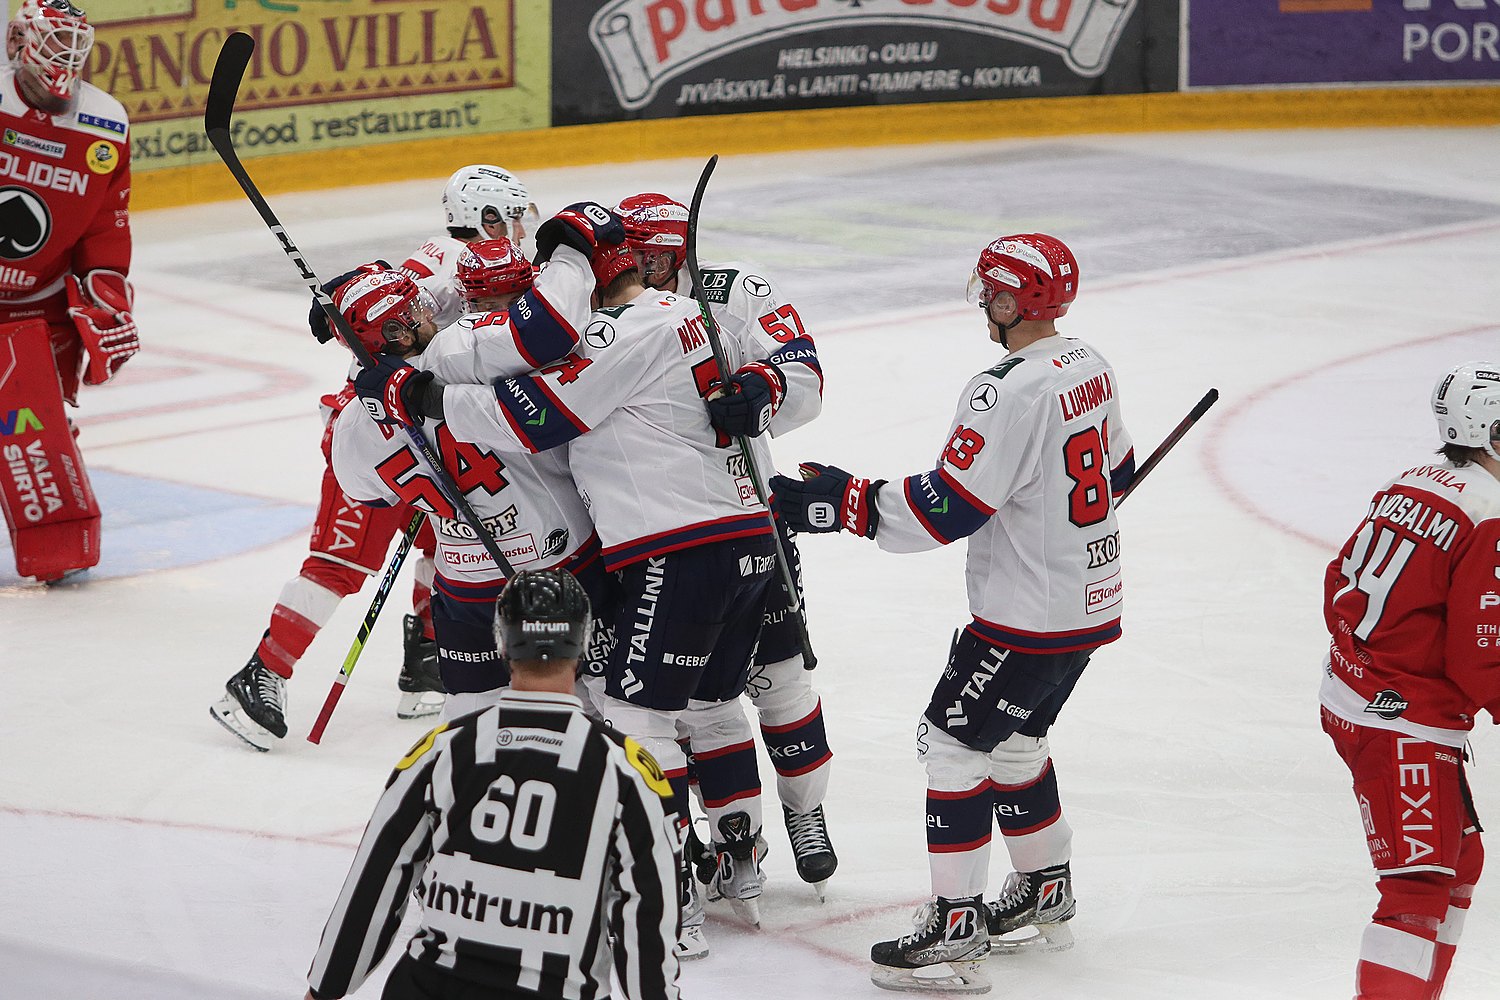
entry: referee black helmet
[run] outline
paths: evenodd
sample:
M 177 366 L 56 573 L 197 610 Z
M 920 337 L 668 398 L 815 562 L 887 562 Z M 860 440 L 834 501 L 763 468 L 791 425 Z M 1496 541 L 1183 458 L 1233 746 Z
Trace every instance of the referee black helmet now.
M 588 596 L 572 574 L 562 569 L 521 571 L 508 582 L 498 599 L 494 628 L 499 649 L 509 660 L 532 661 L 581 659 L 589 643 L 591 628 L 591 610 Z

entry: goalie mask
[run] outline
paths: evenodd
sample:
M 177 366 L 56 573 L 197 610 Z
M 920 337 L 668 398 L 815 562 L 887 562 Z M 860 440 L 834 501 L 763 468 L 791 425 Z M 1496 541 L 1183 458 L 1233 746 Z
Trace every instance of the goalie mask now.
M 498 649 L 511 661 L 579 660 L 588 648 L 592 622 L 589 598 L 572 574 L 562 569 L 519 572 L 509 581 L 498 598 L 494 628 Z
M 1010 292 L 1017 300 L 1019 319 L 1044 320 L 1063 316 L 1076 296 L 1078 285 L 1078 266 L 1074 254 L 1058 239 L 1042 234 L 1019 234 L 996 239 L 983 250 L 969 281 L 967 301 L 987 310 L 994 297 L 1002 292 Z
M 338 289 L 334 297 L 335 306 L 370 353 L 382 352 L 405 331 L 420 343 L 420 333 L 424 324 L 430 324 L 437 311 L 435 302 L 429 293 L 399 271 L 367 265 L 350 281 Z
M 1457 366 L 1440 380 L 1433 390 L 1431 404 L 1443 443 L 1482 449 L 1493 458 L 1500 461 L 1500 362 L 1475 362 Z
M 640 267 L 646 284 L 660 289 L 685 265 L 689 211 L 685 206 L 661 194 L 643 193 L 623 199 L 614 210 L 624 223 L 627 247 L 641 255 Z
M 536 270 L 510 239 L 503 239 L 483 240 L 469 244 L 460 255 L 456 268 L 457 278 L 469 308 L 474 309 L 478 301 L 526 292 L 532 287 Z
M 51 98 L 63 104 L 70 100 L 93 44 L 94 28 L 88 23 L 86 14 L 66 0 L 23 0 L 8 29 L 7 52 L 13 64 L 31 74 L 37 83 Z
M 499 166 L 476 164 L 463 167 L 454 173 L 446 183 L 442 199 L 448 227 L 484 231 L 484 226 L 505 223 L 505 233 L 517 242 L 524 237 L 526 228 L 539 225 L 539 214 L 526 188 L 517 177 Z

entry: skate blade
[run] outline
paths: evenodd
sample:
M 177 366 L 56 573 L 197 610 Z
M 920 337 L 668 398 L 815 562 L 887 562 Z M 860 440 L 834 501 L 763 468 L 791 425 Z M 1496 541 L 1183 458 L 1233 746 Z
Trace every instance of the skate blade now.
M 744 899 L 730 899 L 731 905 L 736 914 L 742 919 L 759 930 L 760 924 L 759 900 L 758 896 Z
M 957 961 L 910 969 L 895 968 L 879 965 L 872 966 L 871 983 L 882 989 L 905 992 L 937 992 L 971 994 L 988 993 L 993 986 L 980 971 L 983 958 L 971 960 Z
M 247 717 L 238 703 L 232 696 L 226 695 L 223 699 L 210 707 L 210 714 L 212 718 L 246 744 L 260 752 L 268 752 L 279 739 Z
M 703 934 L 701 927 L 684 927 L 674 948 L 675 955 L 681 960 L 695 960 L 703 958 L 708 954 L 709 946 Z
M 1034 924 L 1032 928 L 1036 933 L 1021 937 L 994 936 L 990 938 L 991 954 L 1014 955 L 1025 953 L 1051 953 L 1064 951 L 1072 948 L 1075 943 L 1073 933 L 1067 923 Z
M 826 892 L 827 880 L 811 883 L 812 887 L 817 895 L 820 903 L 826 903 Z
M 443 692 L 422 691 L 420 692 L 401 692 L 396 711 L 397 718 L 405 720 L 430 716 L 440 713 L 446 700 Z

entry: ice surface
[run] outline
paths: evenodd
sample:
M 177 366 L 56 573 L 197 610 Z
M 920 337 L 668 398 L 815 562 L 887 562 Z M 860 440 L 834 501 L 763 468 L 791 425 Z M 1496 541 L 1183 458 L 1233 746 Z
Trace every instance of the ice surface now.
M 1141 449 L 1153 447 L 1210 385 L 1224 398 L 1122 510 L 1127 634 L 1098 655 L 1052 735 L 1064 802 L 1075 831 L 1076 947 L 1065 954 L 990 961 L 996 996 L 1067 998 L 1347 998 L 1360 934 L 1375 897 L 1348 777 L 1317 727 L 1321 570 L 1385 477 L 1427 459 L 1434 442 L 1425 400 L 1435 378 L 1454 363 L 1500 353 L 1500 131 L 1409 129 L 1162 135 L 960 144 L 730 158 L 721 163 L 704 210 L 703 258 L 754 260 L 781 284 L 817 335 L 828 379 L 824 417 L 774 445 L 782 469 L 808 458 L 887 478 L 931 467 L 961 385 L 996 356 L 962 290 L 978 248 L 1001 231 L 1049 230 L 1069 240 L 1082 264 L 1082 296 L 1061 328 L 1096 344 L 1119 369 L 1126 416 Z M 247 203 L 238 201 L 136 216 L 138 317 L 146 348 L 111 386 L 84 391 L 80 437 L 105 508 L 104 561 L 89 583 L 50 590 L 18 582 L 0 550 L 0 945 L 1 995 L 35 1000 L 301 997 L 316 938 L 385 773 L 424 727 L 394 719 L 403 581 L 320 747 L 302 741 L 363 613 L 372 588 L 343 605 L 289 684 L 292 737 L 270 754 L 253 754 L 210 721 L 206 707 L 252 650 L 283 582 L 299 567 L 320 471 L 318 397 L 340 385 L 346 358 L 307 337 L 299 281 Z M 824 905 L 796 877 L 768 786 L 769 883 L 758 934 L 711 905 L 711 957 L 685 967 L 685 995 L 720 1000 L 876 997 L 866 975 L 869 943 L 900 932 L 926 890 L 922 772 L 912 756 L 912 727 L 965 612 L 961 550 L 897 557 L 844 536 L 804 539 L 812 629 L 835 764 L 827 815 L 842 864 Z M 397 260 L 438 227 L 440 179 L 273 198 L 274 207 L 315 268 L 327 275 L 375 255 Z M 686 199 L 703 161 L 695 159 L 534 172 L 525 177 L 543 208 L 658 189 Z M 1491 997 L 1500 983 L 1500 908 L 1481 884 L 1447 994 L 1450 1000 Z M 1484 722 L 1471 775 L 1481 816 L 1500 816 L 1496 733 Z M 358 996 L 378 997 L 380 974 Z M 992 888 L 1008 868 L 994 857 Z

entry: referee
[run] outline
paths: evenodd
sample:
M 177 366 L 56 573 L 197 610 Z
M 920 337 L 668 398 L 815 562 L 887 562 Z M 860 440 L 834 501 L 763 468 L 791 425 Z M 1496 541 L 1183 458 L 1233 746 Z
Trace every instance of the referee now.
M 309 972 L 310 1000 L 335 1000 L 358 988 L 387 953 L 414 888 L 421 907 L 420 927 L 387 979 L 383 1000 L 536 999 L 602 1000 L 611 996 L 611 963 L 628 1000 L 677 1000 L 678 860 L 670 789 L 655 761 L 639 745 L 588 719 L 573 692 L 577 659 L 588 646 L 589 599 L 569 572 L 555 570 L 519 572 L 497 601 L 497 643 L 510 660 L 512 683 L 494 706 L 435 728 L 398 763 L 369 822 Z

